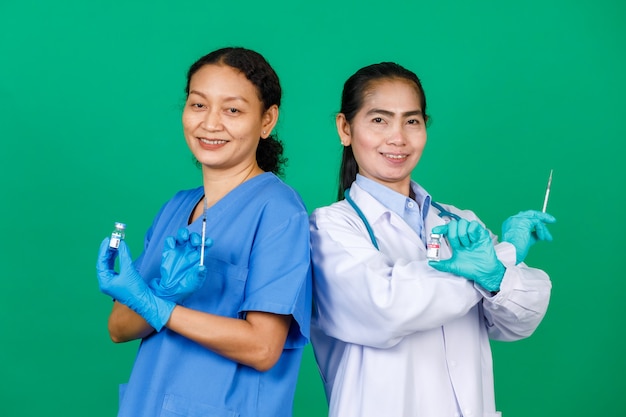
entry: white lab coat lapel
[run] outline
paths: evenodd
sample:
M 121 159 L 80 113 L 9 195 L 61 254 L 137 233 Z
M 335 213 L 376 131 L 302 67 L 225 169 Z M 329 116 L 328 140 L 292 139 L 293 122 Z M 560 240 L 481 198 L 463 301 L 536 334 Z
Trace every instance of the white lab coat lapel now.
M 425 251 L 424 245 L 420 237 L 401 217 L 389 209 L 361 188 L 354 182 L 350 190 L 350 196 L 359 207 L 367 219 L 371 226 L 377 239 L 379 247 L 385 253 L 401 254 L 403 258 L 413 259 L 417 250 Z M 381 226 L 381 223 L 386 223 L 392 227 Z

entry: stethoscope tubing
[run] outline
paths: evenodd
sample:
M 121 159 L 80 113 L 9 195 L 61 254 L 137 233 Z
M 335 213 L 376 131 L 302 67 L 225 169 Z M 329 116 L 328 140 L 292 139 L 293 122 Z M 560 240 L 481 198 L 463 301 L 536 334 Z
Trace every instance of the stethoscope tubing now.
M 363 222 L 367 230 L 372 243 L 377 250 L 379 250 L 378 244 L 372 228 L 366 217 L 362 211 L 356 203 L 349 195 L 350 187 L 344 191 L 344 196 L 346 200 L 352 207 Z M 439 204 L 431 200 L 431 206 L 435 207 L 439 211 L 438 216 L 442 218 L 444 217 L 448 217 L 457 221 L 462 219 L 456 214 L 449 211 Z

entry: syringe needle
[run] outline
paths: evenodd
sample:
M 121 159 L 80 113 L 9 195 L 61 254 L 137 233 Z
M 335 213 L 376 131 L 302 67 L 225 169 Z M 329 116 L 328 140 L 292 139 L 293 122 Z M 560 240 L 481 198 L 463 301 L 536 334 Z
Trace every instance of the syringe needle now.
M 202 224 L 201 245 L 200 263 L 198 264 L 203 267 L 204 259 L 205 240 L 206 232 L 206 215 L 203 216 Z
M 548 181 L 544 199 L 542 211 L 544 213 L 546 212 L 547 206 L 548 201 L 550 192 L 552 177 L 553 173 L 553 169 L 551 169 Z

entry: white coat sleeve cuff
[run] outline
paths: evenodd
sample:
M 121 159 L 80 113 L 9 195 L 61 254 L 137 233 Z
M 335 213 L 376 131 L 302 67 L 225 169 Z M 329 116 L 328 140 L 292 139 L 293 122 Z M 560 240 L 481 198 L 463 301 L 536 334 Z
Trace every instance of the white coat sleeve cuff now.
M 499 242 L 495 247 L 496 255 L 501 262 L 507 267 L 511 266 L 515 266 L 516 262 L 516 250 L 514 245 L 508 242 Z

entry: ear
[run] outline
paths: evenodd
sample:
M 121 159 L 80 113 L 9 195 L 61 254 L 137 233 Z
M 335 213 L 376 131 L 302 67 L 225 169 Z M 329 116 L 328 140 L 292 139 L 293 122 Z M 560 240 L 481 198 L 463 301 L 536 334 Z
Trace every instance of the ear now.
M 262 117 L 262 131 L 261 138 L 265 139 L 270 136 L 270 135 L 278 120 L 279 114 L 279 110 L 277 105 L 273 105 L 265 111 Z
M 336 117 L 336 123 L 337 131 L 339 135 L 341 143 L 344 147 L 351 146 L 351 130 L 350 125 L 346 119 L 344 113 L 339 113 Z

